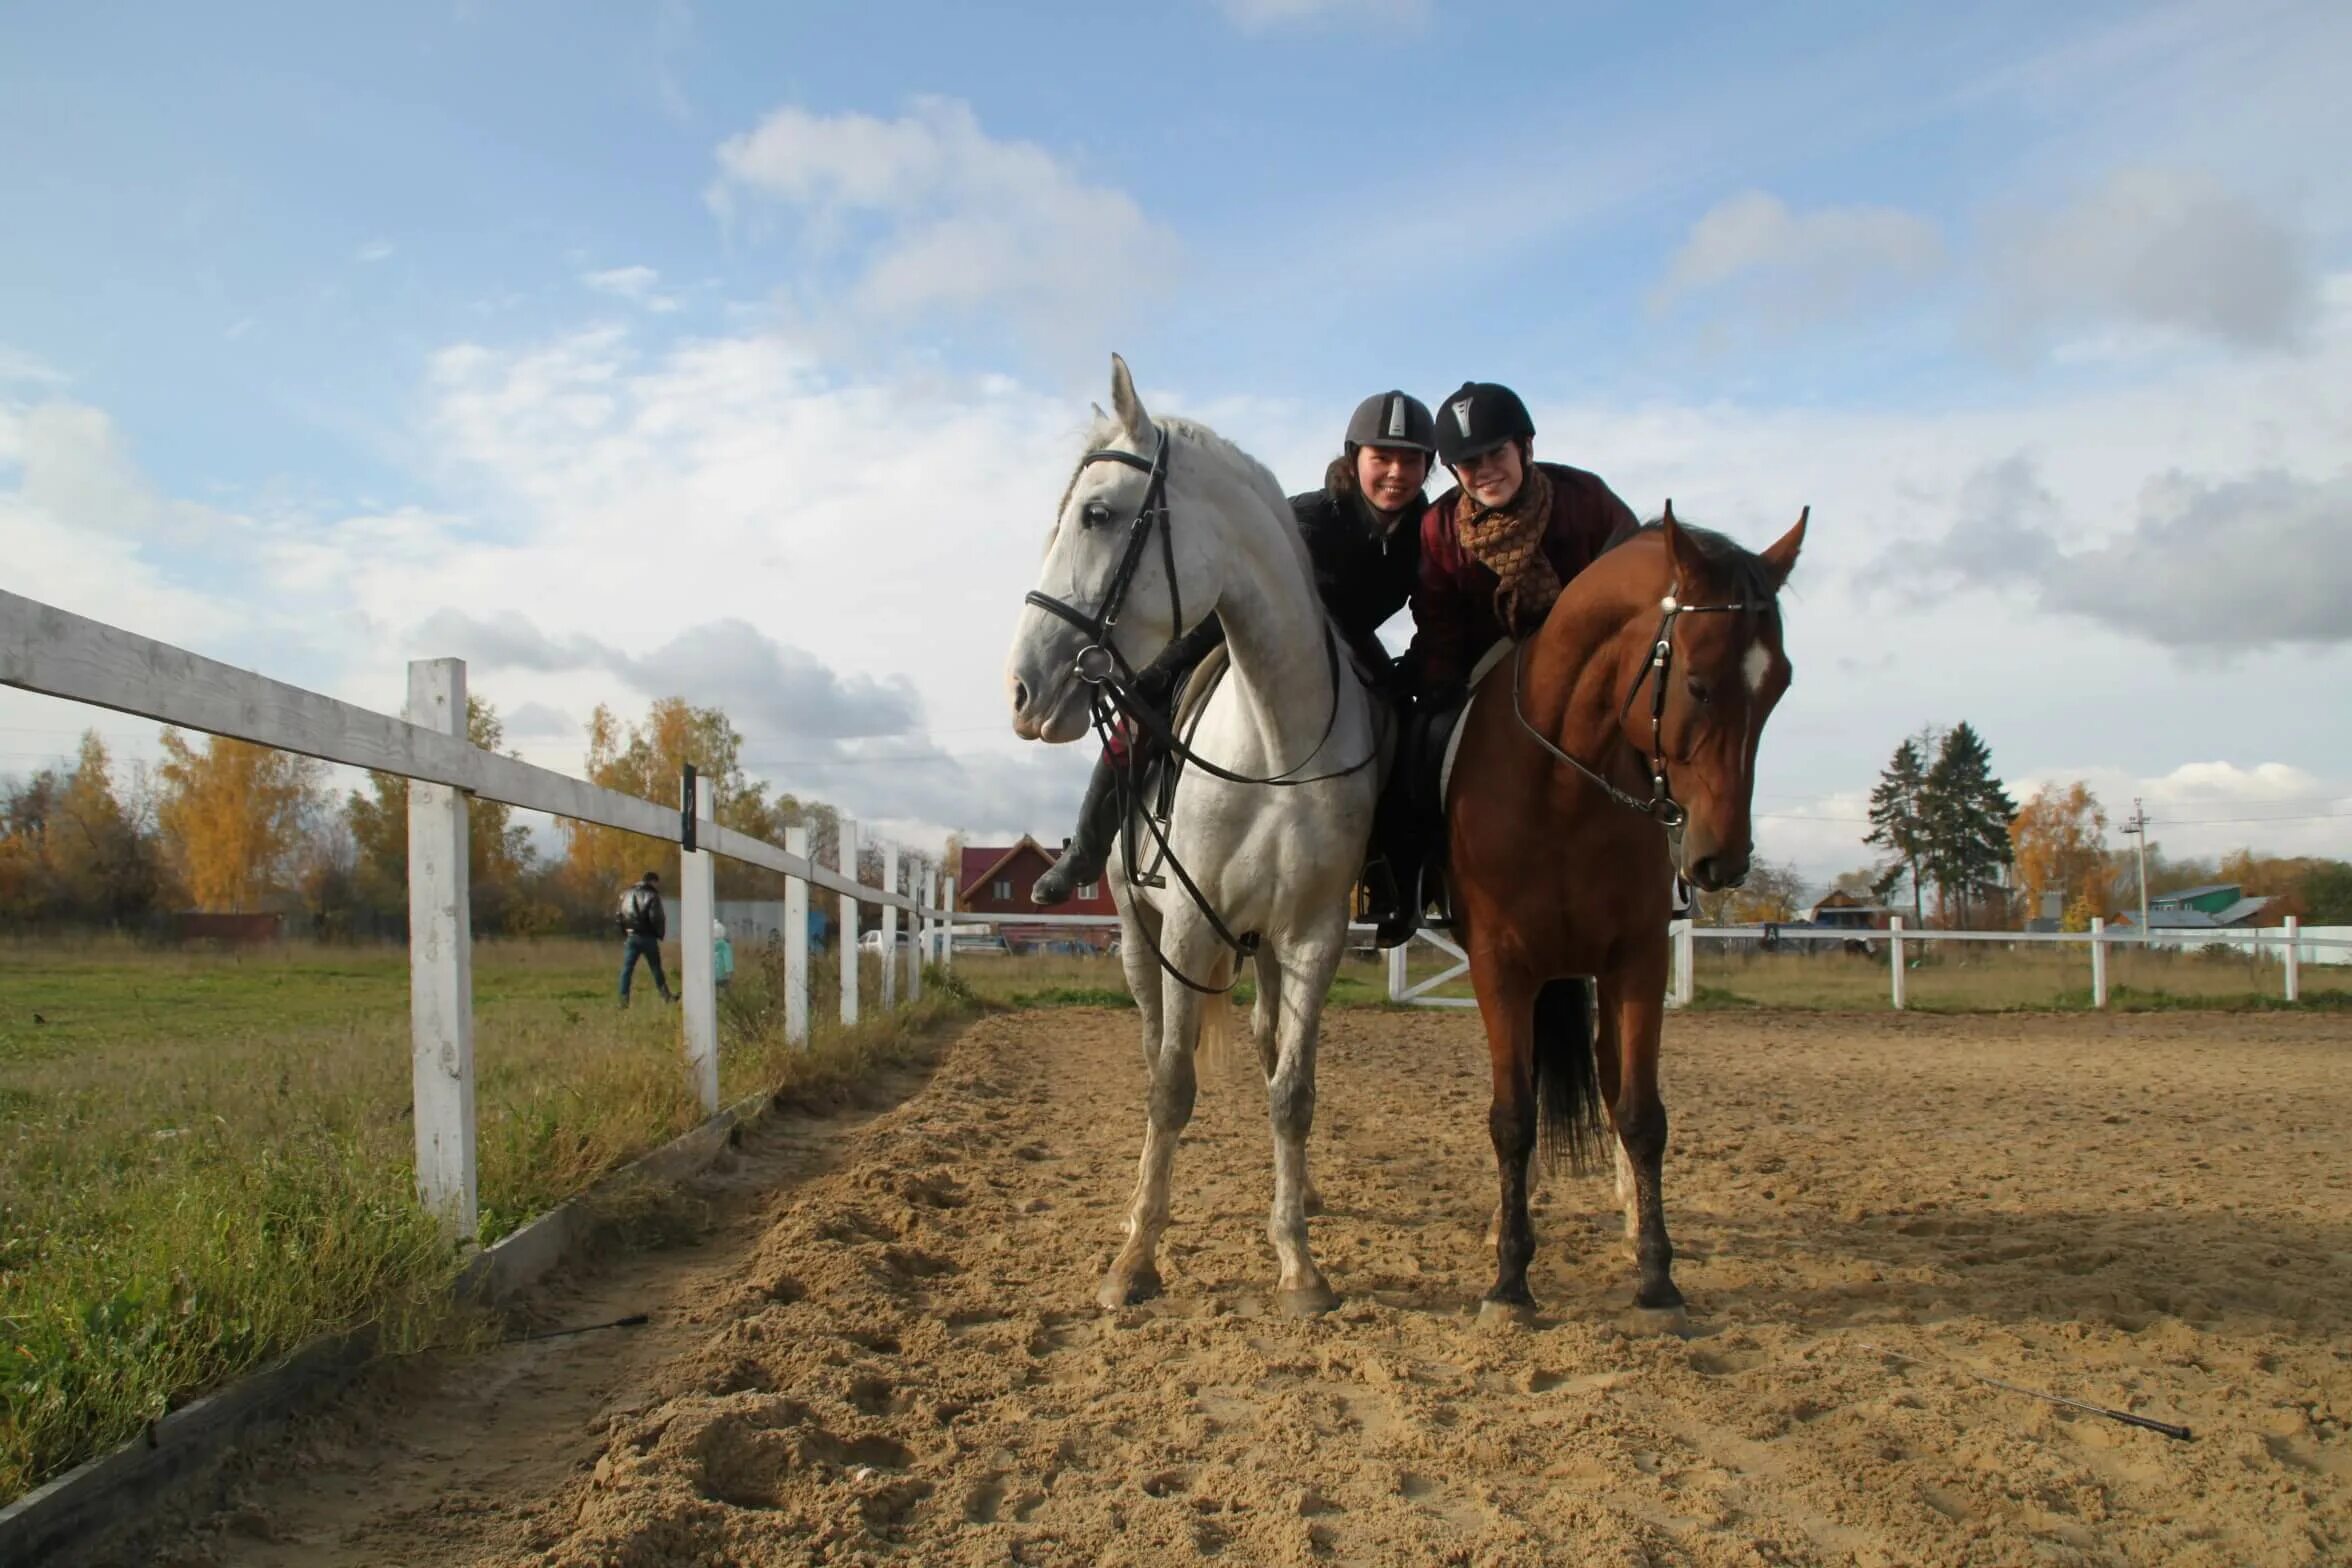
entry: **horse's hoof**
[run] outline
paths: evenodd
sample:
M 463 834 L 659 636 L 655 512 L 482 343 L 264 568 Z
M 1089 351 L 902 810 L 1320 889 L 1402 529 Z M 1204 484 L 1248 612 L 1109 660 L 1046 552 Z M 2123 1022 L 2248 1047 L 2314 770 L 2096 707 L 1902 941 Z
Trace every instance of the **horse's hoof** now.
M 1317 1316 L 1330 1312 L 1339 1304 L 1339 1297 L 1327 1283 L 1319 1282 L 1312 1286 L 1295 1289 L 1277 1289 L 1276 1298 L 1282 1311 L 1290 1316 L 1303 1318 Z
M 1482 1326 L 1526 1326 L 1534 1321 L 1536 1310 L 1533 1301 L 1502 1300 L 1487 1296 L 1479 1302 L 1478 1319 Z
M 1685 1304 L 1683 1295 L 1669 1278 L 1654 1285 L 1644 1285 L 1637 1289 L 1634 1305 L 1638 1309 L 1656 1311 L 1681 1309 Z
M 1117 1310 L 1156 1298 L 1161 1292 L 1161 1282 L 1155 1269 L 1144 1269 L 1130 1273 L 1113 1272 L 1105 1277 L 1097 1296 L 1098 1303 L 1105 1310 Z
M 1690 1332 L 1688 1314 L 1685 1308 L 1679 1305 L 1662 1308 L 1645 1308 L 1638 1305 L 1621 1314 L 1617 1324 L 1621 1332 L 1633 1337 L 1664 1337 L 1687 1338 Z

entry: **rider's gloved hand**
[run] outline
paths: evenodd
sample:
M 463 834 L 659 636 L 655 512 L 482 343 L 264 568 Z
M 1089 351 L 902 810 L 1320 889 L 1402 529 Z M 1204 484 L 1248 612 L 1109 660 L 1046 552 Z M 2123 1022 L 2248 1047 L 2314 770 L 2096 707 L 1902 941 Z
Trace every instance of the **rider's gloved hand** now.
M 1156 708 L 1165 708 L 1175 681 L 1174 672 L 1155 662 L 1137 675 L 1132 688 L 1138 698 Z

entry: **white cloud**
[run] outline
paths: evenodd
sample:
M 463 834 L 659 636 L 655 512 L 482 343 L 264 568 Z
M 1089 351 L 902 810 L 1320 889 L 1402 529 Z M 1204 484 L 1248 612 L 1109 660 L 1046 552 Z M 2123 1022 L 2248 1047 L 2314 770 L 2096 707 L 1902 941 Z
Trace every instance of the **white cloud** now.
M 1963 488 L 1958 518 L 1943 539 L 1926 552 L 1898 550 L 1880 568 L 1883 581 L 1927 562 L 1975 585 L 2027 585 L 2047 610 L 2089 618 L 2127 635 L 2176 649 L 2233 650 L 2281 644 L 2352 644 L 2352 471 L 2317 480 L 2271 470 L 2217 481 L 2169 470 L 2146 481 L 2127 526 L 2093 545 L 2065 550 L 2063 514 L 2026 457 L 2017 455 L 1978 472 Z
M 658 292 L 659 274 L 656 269 L 641 265 L 586 272 L 579 279 L 589 289 L 624 299 L 657 313 L 668 313 L 680 308 L 676 297 Z
M 2320 312 L 2319 280 L 2302 237 L 2285 223 L 2208 176 L 2165 169 L 2128 169 L 2117 172 L 2060 211 L 2012 216 L 1994 225 L 1991 262 L 1998 330 L 2026 340 L 2118 325 L 2247 348 L 2293 347 L 2307 340 Z
M 1688 296 L 1745 281 L 1782 306 L 1795 306 L 1810 315 L 1851 304 L 1858 296 L 1929 273 L 1943 261 L 1942 238 L 1933 222 L 1903 210 L 1880 206 L 1825 207 L 1799 213 L 1768 193 L 1751 190 L 1717 204 L 1697 221 L 1650 297 L 1654 308 L 1663 309 Z
M 27 386 L 50 388 L 63 386 L 69 378 L 36 356 L 0 343 L 0 387 Z
M 1242 32 L 1257 33 L 1293 25 L 1330 20 L 1360 20 L 1386 24 L 1422 24 L 1431 15 L 1431 0 L 1215 0 L 1217 8 Z
M 1174 238 L 1120 188 L 1095 182 L 1036 144 L 992 138 L 960 100 L 923 98 L 896 120 L 855 113 L 823 115 L 788 106 L 716 149 L 720 172 L 706 194 L 722 219 L 755 218 L 779 208 L 798 217 L 804 237 L 820 252 L 846 254 L 851 272 L 846 303 L 866 317 L 899 322 L 935 314 L 973 318 L 983 311 L 1009 311 L 1027 331 L 1061 343 L 1097 341 L 1104 327 L 1166 284 L 1175 252 Z
M 362 244 L 354 251 L 354 259 L 363 264 L 374 264 L 382 261 L 394 254 L 395 247 L 387 240 L 377 239 Z

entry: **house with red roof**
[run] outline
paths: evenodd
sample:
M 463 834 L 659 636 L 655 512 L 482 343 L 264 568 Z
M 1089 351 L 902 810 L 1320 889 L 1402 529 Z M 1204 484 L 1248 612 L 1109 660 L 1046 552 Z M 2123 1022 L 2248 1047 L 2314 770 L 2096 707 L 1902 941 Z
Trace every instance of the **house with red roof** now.
M 1100 915 L 1115 918 L 1116 912 L 1106 882 L 1083 885 L 1073 899 L 1048 911 L 1031 902 L 1032 885 L 1052 865 L 1056 855 L 1025 834 L 1011 846 L 963 846 L 957 873 L 957 909 L 976 913 L 1030 916 L 1044 913 Z M 1077 942 L 1101 951 L 1117 939 L 1117 926 L 1075 927 L 1009 922 L 996 928 L 1014 951 L 1026 951 L 1048 943 Z

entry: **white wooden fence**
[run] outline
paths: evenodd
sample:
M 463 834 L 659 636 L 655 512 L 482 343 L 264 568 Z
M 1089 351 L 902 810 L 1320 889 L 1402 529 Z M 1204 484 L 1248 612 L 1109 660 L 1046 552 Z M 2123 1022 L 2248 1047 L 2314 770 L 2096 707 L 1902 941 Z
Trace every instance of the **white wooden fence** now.
M 407 717 L 392 718 L 0 590 L 0 684 L 408 779 L 413 1094 L 420 1198 L 455 1236 L 472 1236 L 477 1225 L 471 949 L 468 873 L 468 800 L 477 797 L 673 842 L 684 842 L 684 812 L 475 747 L 465 739 L 466 679 L 463 661 L 439 658 L 410 664 Z M 808 1039 L 807 897 L 812 884 L 842 897 L 841 1015 L 855 1024 L 860 1006 L 855 926 L 858 901 L 883 906 L 887 932 L 904 910 L 923 939 L 905 947 L 905 996 L 920 995 L 920 958 L 953 905 L 936 897 L 939 867 L 914 858 L 902 892 L 895 849 L 886 852 L 885 888 L 856 882 L 855 825 L 844 819 L 838 868 L 811 863 L 805 828 L 789 828 L 783 849 L 711 821 L 709 782 L 700 780 L 694 814 L 695 851 L 682 855 L 681 932 L 685 1060 L 690 1082 L 706 1116 L 720 1108 L 712 926 L 714 855 L 760 866 L 787 877 L 786 1024 L 788 1038 L 805 1047 Z M 884 1006 L 900 994 L 891 966 L 901 955 L 886 949 Z
M 1890 1006 L 1897 1011 L 1907 1008 L 1907 952 L 1937 943 L 2080 944 L 2086 948 L 2093 1007 L 2104 1009 L 2109 1003 L 2108 961 L 2113 950 L 2170 951 L 2183 946 L 2183 933 L 2112 930 L 2095 917 L 2088 932 L 2047 932 L 1908 930 L 1897 916 L 1887 930 L 1777 929 L 1772 939 L 1781 943 L 1844 943 L 1859 940 L 1887 946 Z M 2252 953 L 2276 952 L 2281 960 L 2282 998 L 2290 1003 L 2301 1000 L 2301 966 L 2317 952 L 2352 952 L 2352 941 L 2314 937 L 2302 931 L 2298 920 L 2289 916 L 2281 927 L 2267 930 L 2234 930 L 2219 934 L 2228 946 Z M 1672 922 L 1668 1006 L 1689 1006 L 1695 995 L 1695 941 L 1706 939 L 1757 945 L 1764 935 L 1757 927 L 1700 927 L 1688 920 Z M 2205 946 L 2203 933 L 2190 933 L 2188 941 Z

